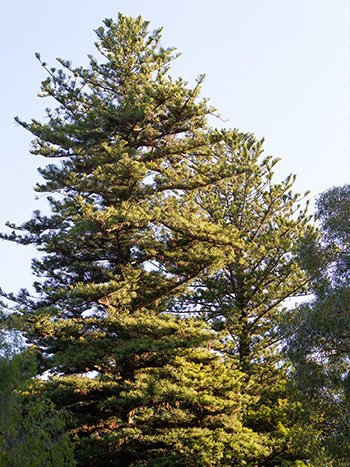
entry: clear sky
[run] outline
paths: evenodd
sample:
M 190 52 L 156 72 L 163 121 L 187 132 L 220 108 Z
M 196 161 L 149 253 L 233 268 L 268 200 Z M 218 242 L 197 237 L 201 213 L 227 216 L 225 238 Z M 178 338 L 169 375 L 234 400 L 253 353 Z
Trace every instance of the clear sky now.
M 44 109 L 51 102 L 36 97 L 45 74 L 34 56 L 37 50 L 52 67 L 56 57 L 70 59 L 77 66 L 87 63 L 87 54 L 94 53 L 95 30 L 105 17 L 117 18 L 118 10 L 125 15 L 141 16 L 151 22 L 151 30 L 163 26 L 163 46 L 176 46 L 183 55 L 174 64 L 171 75 L 182 77 L 192 83 L 199 74 L 207 75 L 202 95 L 209 98 L 226 122 L 214 121 L 213 125 L 230 127 L 253 133 L 259 138 L 266 137 L 265 154 L 283 158 L 276 171 L 276 180 L 292 173 L 297 174 L 296 192 L 311 190 L 311 199 L 329 187 L 350 182 L 349 117 L 349 0 L 178 0 L 174 2 L 159 0 L 66 0 L 54 1 L 42 0 L 7 2 L 0 4 L 1 89 L 0 122 L 1 135 L 0 210 L 0 231 L 5 231 L 5 222 L 9 220 L 19 224 L 30 218 L 31 212 L 44 206 L 44 200 L 35 200 L 34 185 L 39 179 L 36 168 L 47 161 L 29 154 L 30 134 L 15 124 L 13 119 L 16 115 L 25 120 L 42 118 Z M 33 249 L 0 242 L 0 286 L 8 292 L 31 285 L 30 258 L 36 254 Z

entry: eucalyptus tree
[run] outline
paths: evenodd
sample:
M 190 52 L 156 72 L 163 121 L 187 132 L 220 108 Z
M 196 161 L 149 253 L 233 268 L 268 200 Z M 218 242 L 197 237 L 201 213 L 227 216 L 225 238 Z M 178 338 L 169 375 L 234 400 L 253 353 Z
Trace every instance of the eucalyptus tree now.
M 69 439 L 66 430 L 67 413 L 63 413 L 57 410 L 49 399 L 43 395 L 40 389 L 41 383 L 32 379 L 36 373 L 36 361 L 33 349 L 18 351 L 18 343 L 14 339 L 10 342 L 9 336 L 1 330 L 0 335 L 0 465 L 11 467 L 25 467 L 29 465 L 36 467 L 48 466 L 53 467 L 72 467 L 76 465 L 74 460 L 72 444 Z M 16 343 L 17 353 L 12 349 Z
M 349 406 L 350 384 L 350 311 L 349 307 L 350 289 L 350 186 L 346 185 L 341 187 L 334 187 L 326 191 L 319 196 L 316 203 L 316 214 L 321 234 L 319 238 L 314 236 L 302 239 L 299 256 L 299 263 L 307 271 L 312 287 L 313 298 L 297 307 L 284 326 L 291 332 L 286 346 L 286 351 L 294 366 L 294 378 L 306 407 L 306 422 L 309 426 L 314 423 L 319 429 L 324 448 L 333 459 L 333 465 L 340 466 L 347 465 L 350 453 L 350 419 Z

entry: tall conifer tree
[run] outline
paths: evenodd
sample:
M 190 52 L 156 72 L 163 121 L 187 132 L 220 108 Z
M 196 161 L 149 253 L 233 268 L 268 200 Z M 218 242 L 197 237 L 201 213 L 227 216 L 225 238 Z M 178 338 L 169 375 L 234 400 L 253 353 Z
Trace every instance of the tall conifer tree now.
M 34 217 L 3 238 L 22 244 L 34 244 L 43 255 L 32 263 L 37 277 L 34 299 L 27 291 L 6 297 L 16 301 L 26 338 L 37 347 L 41 373 L 49 369 L 53 376 L 45 385 L 47 393 L 56 404 L 71 411 L 75 419 L 69 429 L 75 444 L 78 465 L 163 466 L 212 466 L 235 465 L 279 465 L 288 457 L 287 437 L 252 429 L 242 425 L 243 416 L 258 398 L 241 395 L 248 380 L 236 369 L 234 360 L 226 359 L 227 348 L 217 340 L 220 336 L 199 319 L 180 318 L 170 312 L 169 299 L 185 292 L 194 281 L 214 277 L 215 272 L 242 260 L 246 239 L 235 222 L 227 222 L 227 213 L 215 215 L 215 205 L 224 200 L 217 194 L 223 189 L 228 204 L 232 201 L 228 194 L 237 184 L 236 179 L 257 169 L 249 158 L 241 159 L 240 154 L 259 154 L 259 145 L 252 136 L 232 131 L 218 131 L 207 127 L 207 117 L 215 111 L 203 100 L 198 100 L 202 76 L 192 90 L 181 78 L 175 81 L 168 74 L 171 61 L 177 56 L 172 49 L 161 48 L 159 29 L 150 35 L 147 21 L 119 16 L 117 23 L 109 19 L 97 31 L 97 48 L 103 57 L 102 64 L 90 55 L 90 68 L 74 68 L 69 61 L 59 60 L 62 69 L 49 68 L 42 62 L 50 77 L 42 83 L 42 96 L 50 96 L 57 102 L 57 109 L 47 111 L 47 123 L 17 121 L 34 135 L 32 153 L 61 161 L 39 170 L 45 182 L 36 186 L 37 191 L 48 195 L 51 215 L 34 212 Z M 295 453 L 288 458 L 297 459 Z
M 213 111 L 204 100 L 197 101 L 203 76 L 192 90 L 180 79 L 174 82 L 168 75 L 169 65 L 174 58 L 173 50 L 160 47 L 160 29 L 149 35 L 147 21 L 119 16 L 118 23 L 106 19 L 104 27 L 97 30 L 97 47 L 105 59 L 101 65 L 91 55 L 89 69 L 75 68 L 67 61 L 59 60 L 63 70 L 45 67 L 50 77 L 42 83 L 41 95 L 53 97 L 59 105 L 55 110 L 47 109 L 48 123 L 17 121 L 35 136 L 32 152 L 45 157 L 61 159 L 61 164 L 51 164 L 39 170 L 45 182 L 35 187 L 38 192 L 48 194 L 51 216 L 35 212 L 34 217 L 5 238 L 24 244 L 34 244 L 43 255 L 33 262 L 34 273 L 41 279 L 34 284 L 37 297 L 33 298 L 27 292 L 7 297 L 17 301 L 23 320 L 26 339 L 37 346 L 41 371 L 61 374 L 46 384 L 47 392 L 59 407 L 69 408 L 76 422 L 69 428 L 77 448 L 78 465 L 221 465 L 266 454 L 265 440 L 240 424 L 240 413 L 246 402 L 240 395 L 241 375 L 234 370 L 228 375 L 229 364 L 207 349 L 214 338 L 200 323 L 180 319 L 164 314 L 168 297 L 179 292 L 204 270 L 218 267 L 225 255 L 233 255 L 236 242 L 234 235 L 219 242 L 220 228 L 192 213 L 191 192 L 200 187 L 237 174 L 231 167 L 217 163 L 216 151 L 229 151 L 222 134 L 207 127 L 206 118 Z M 95 370 L 94 379 L 85 374 Z
M 204 273 L 192 286 L 192 292 L 174 301 L 174 309 L 188 313 L 195 309 L 218 330 L 225 330 L 230 337 L 231 354 L 238 357 L 241 369 L 252 372 L 251 362 L 255 361 L 261 363 L 259 355 L 265 350 L 272 349 L 281 336 L 277 332 L 279 317 L 285 300 L 305 293 L 308 289 L 308 278 L 297 262 L 297 248 L 300 237 L 308 237 L 313 231 L 307 213 L 307 204 L 302 208 L 303 197 L 291 191 L 296 176 L 291 176 L 279 183 L 274 183 L 273 176 L 274 165 L 279 161 L 270 157 L 262 158 L 262 141 L 258 142 L 252 135 L 246 135 L 244 143 L 239 145 L 228 160 L 227 154 L 222 154 L 221 158 L 234 167 L 246 168 L 245 172 L 233 178 L 219 181 L 212 187 L 199 188 L 196 193 L 194 207 L 209 219 L 213 224 L 221 227 L 222 232 L 234 233 L 238 240 L 233 261 L 227 258 L 223 268 L 213 274 L 209 271 Z M 232 141 L 232 133 L 227 141 Z

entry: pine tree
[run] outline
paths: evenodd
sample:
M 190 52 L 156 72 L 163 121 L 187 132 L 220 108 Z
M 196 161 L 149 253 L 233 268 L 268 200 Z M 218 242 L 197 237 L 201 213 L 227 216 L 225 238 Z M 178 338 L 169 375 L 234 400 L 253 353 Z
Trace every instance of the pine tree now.
M 265 192 L 259 184 L 271 170 L 267 161 L 259 168 L 255 160 L 260 154 L 260 145 L 252 135 L 211 129 L 206 120 L 214 111 L 205 100 L 199 100 L 202 75 L 192 90 L 181 78 L 175 81 L 168 74 L 175 50 L 160 47 L 161 30 L 149 34 L 147 21 L 120 16 L 115 24 L 110 18 L 97 31 L 97 47 L 103 58 L 101 64 L 91 55 L 89 68 L 74 68 L 70 62 L 59 59 L 61 69 L 50 68 L 38 57 L 50 77 L 42 83 L 41 96 L 54 98 L 57 109 L 47 109 L 47 123 L 17 121 L 34 135 L 33 154 L 59 160 L 39 170 L 45 182 L 37 185 L 36 191 L 47 195 L 51 212 L 48 216 L 36 211 L 32 219 L 1 238 L 36 246 L 42 255 L 32 263 L 37 279 L 34 298 L 26 291 L 5 297 L 16 302 L 24 337 L 38 349 L 39 374 L 49 369 L 52 376 L 44 385 L 45 392 L 57 406 L 74 414 L 69 430 L 75 443 L 77 465 L 167 466 L 282 465 L 286 459 L 293 462 L 306 456 L 288 452 L 289 434 L 256 429 L 254 423 L 259 417 L 269 424 L 269 416 L 254 414 L 264 391 L 254 395 L 257 380 L 250 383 L 238 367 L 227 342 L 220 342 L 221 334 L 197 317 L 179 317 L 170 300 L 193 288 L 214 281 L 220 297 L 222 271 L 241 263 L 251 227 L 259 234 L 264 225 L 264 213 L 276 215 L 275 202 L 287 199 L 283 213 L 291 216 L 294 199 L 287 192 L 290 182 Z M 289 263 L 283 259 L 292 244 L 280 239 L 280 277 L 274 288 L 288 278 Z M 283 226 L 287 232 L 305 224 L 301 216 L 300 221 L 278 220 L 265 232 L 264 241 Z M 267 254 L 265 259 L 252 238 L 248 252 L 255 253 L 256 274 L 265 260 L 268 272 L 277 267 Z M 244 231 L 231 217 L 248 216 L 247 199 L 252 203 L 255 195 L 260 201 Z M 220 314 L 211 308 L 212 299 L 206 299 L 200 310 L 209 321 L 218 322 Z M 242 187 L 246 189 L 244 205 L 236 212 L 235 195 Z M 276 424 L 282 424 L 286 411 L 274 411 Z M 268 409 L 276 401 L 270 394 Z M 230 333 L 242 329 L 242 321 Z M 273 194 L 277 200 L 267 203 Z M 230 315 L 223 311 L 228 324 Z
M 47 277 L 46 282 L 34 284 L 42 299 L 31 306 L 36 309 L 53 305 L 64 314 L 68 302 L 70 316 L 80 315 L 95 302 L 105 306 L 110 300 L 131 301 L 127 306 L 135 310 L 150 303 L 186 283 L 222 256 L 214 241 L 218 229 L 192 236 L 188 234 L 188 210 L 179 214 L 177 199 L 180 192 L 229 176 L 224 168 L 216 167 L 215 146 L 223 138 L 220 133 L 206 128 L 206 116 L 214 111 L 203 100 L 197 103 L 201 83 L 204 78 L 200 77 L 194 89 L 188 89 L 181 79 L 174 82 L 167 74 L 173 50 L 160 48 L 160 30 L 148 35 L 146 22 L 120 16 L 118 23 L 106 19 L 107 30 L 101 28 L 96 31 L 100 41 L 96 46 L 108 62 L 100 65 L 91 55 L 90 69 L 73 68 L 68 61 L 58 60 L 67 72 L 48 67 L 42 62 L 50 77 L 42 83 L 41 96 L 52 96 L 60 105 L 55 111 L 47 109 L 48 123 L 17 121 L 36 137 L 32 150 L 33 154 L 62 160 L 61 165 L 51 164 L 39 170 L 46 182 L 35 189 L 40 193 L 52 193 L 48 198 L 53 215 L 49 218 L 36 211 L 33 219 L 17 229 L 29 232 L 21 237 L 15 234 L 5 237 L 23 244 L 33 244 L 46 253 L 44 259 L 33 263 L 34 272 L 40 277 Z M 135 294 L 135 282 L 143 291 L 141 305 Z M 198 240 L 206 240 L 207 248 L 196 251 Z M 162 273 L 165 264 L 173 269 L 171 278 Z M 144 269 L 152 262 L 152 273 Z M 168 233 L 176 224 L 176 234 Z
M 193 212 L 199 213 L 214 225 L 220 226 L 221 238 L 229 238 L 233 233 L 238 236 L 234 256 L 225 258 L 223 266 L 217 272 L 206 271 L 192 283 L 188 291 L 172 300 L 172 308 L 174 312 L 199 315 L 214 329 L 222 334 L 226 355 L 238 363 L 238 368 L 246 374 L 246 381 L 250 381 L 251 387 L 246 391 L 257 399 L 248 407 L 244 425 L 272 440 L 270 456 L 265 457 L 262 466 L 272 466 L 307 459 L 308 446 L 317 442 L 315 431 L 310 432 L 310 441 L 306 442 L 300 430 L 301 411 L 289 392 L 289 379 L 283 366 L 284 358 L 281 354 L 281 347 L 285 337 L 292 330 L 279 325 L 285 313 L 284 302 L 288 298 L 302 295 L 309 290 L 309 279 L 297 261 L 300 238 L 312 236 L 314 231 L 307 216 L 307 203 L 302 207 L 303 197 L 292 192 L 295 175 L 279 183 L 274 183 L 273 174 L 274 167 L 278 160 L 262 156 L 263 141 L 257 141 L 252 134 L 240 135 L 231 132 L 225 136 L 225 145 L 231 149 L 217 154 L 218 162 L 239 169 L 235 177 L 221 180 L 209 187 L 200 187 L 193 198 Z
M 33 299 L 27 291 L 6 298 L 16 301 L 25 336 L 39 351 L 39 373 L 50 370 L 52 377 L 44 387 L 57 407 L 71 410 L 74 420 L 69 430 L 75 442 L 78 465 L 223 465 L 240 460 L 243 464 L 267 453 L 265 438 L 242 426 L 240 420 L 246 401 L 241 395 L 241 376 L 231 363 L 209 350 L 216 336 L 196 320 L 181 319 L 165 313 L 169 297 L 182 292 L 190 282 L 204 271 L 218 268 L 225 258 L 235 255 L 236 235 L 222 236 L 219 227 L 207 221 L 206 216 L 193 213 L 192 194 L 200 187 L 237 175 L 237 168 L 218 163 L 217 152 L 230 151 L 224 133 L 207 128 L 206 119 L 213 111 L 204 100 L 197 102 L 202 76 L 192 90 L 181 79 L 174 81 L 168 76 L 169 64 L 174 59 L 173 50 L 160 47 L 160 30 L 148 34 L 148 22 L 119 15 L 118 23 L 106 19 L 105 27 L 97 30 L 97 47 L 105 59 L 101 65 L 91 55 L 89 69 L 75 68 L 67 61 L 59 60 L 63 69 L 49 68 L 42 62 L 50 77 L 42 83 L 42 96 L 53 97 L 59 106 L 54 110 L 47 109 L 48 123 L 17 121 L 34 135 L 32 153 L 61 161 L 39 170 L 45 182 L 35 188 L 40 193 L 46 194 L 52 214 L 45 215 L 37 211 L 32 219 L 1 238 L 36 246 L 43 255 L 33 261 L 33 269 L 39 280 L 34 284 L 36 295 Z
M 261 363 L 260 359 L 267 350 L 271 353 L 281 337 L 278 332 L 278 324 L 282 306 L 287 298 L 303 295 L 308 289 L 308 278 L 297 262 L 297 249 L 300 237 L 312 235 L 313 229 L 310 225 L 307 213 L 307 204 L 301 208 L 303 197 L 291 191 L 296 176 L 290 176 L 280 183 L 273 183 L 273 169 L 278 160 L 270 157 L 262 158 L 262 141 L 258 141 L 250 134 L 237 144 L 230 133 L 226 144 L 232 148 L 229 159 L 226 152 L 221 155 L 219 160 L 234 167 L 245 168 L 244 172 L 234 178 L 217 181 L 216 186 L 199 188 L 195 196 L 194 209 L 200 210 L 214 225 L 218 225 L 228 238 L 230 234 L 236 235 L 238 241 L 233 259 L 226 258 L 223 267 L 213 274 L 209 271 L 204 274 L 192 285 L 190 293 L 174 301 L 174 310 L 189 312 L 196 310 L 218 330 L 223 330 L 228 334 L 231 348 L 230 353 L 237 356 L 242 370 L 254 373 L 254 362 Z

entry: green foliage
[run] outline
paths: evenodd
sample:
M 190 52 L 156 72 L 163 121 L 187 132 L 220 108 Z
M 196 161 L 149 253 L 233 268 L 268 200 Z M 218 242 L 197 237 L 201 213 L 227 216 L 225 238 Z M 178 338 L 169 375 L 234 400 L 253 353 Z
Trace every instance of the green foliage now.
M 296 437 L 298 408 L 289 403 L 282 371 L 274 371 L 275 363 L 262 354 L 263 347 L 272 348 L 278 308 L 284 299 L 304 289 L 305 279 L 292 256 L 297 232 L 308 232 L 306 212 L 298 206 L 299 198 L 291 193 L 292 179 L 272 185 L 273 160 L 260 161 L 262 143 L 249 134 L 211 129 L 206 118 L 214 112 L 205 99 L 199 100 L 202 75 L 192 89 L 181 78 L 174 81 L 168 74 L 172 60 L 177 57 L 173 49 L 162 48 L 160 30 L 149 34 L 147 21 L 119 16 L 117 23 L 107 19 L 96 32 L 102 63 L 90 55 L 89 68 L 74 68 L 70 62 L 59 59 L 60 69 L 50 68 L 41 61 L 49 76 L 42 84 L 41 96 L 54 98 L 57 108 L 47 110 L 47 123 L 17 121 L 34 135 L 32 153 L 59 160 L 39 170 L 44 180 L 35 190 L 48 196 L 50 216 L 37 212 L 21 226 L 7 224 L 15 230 L 3 239 L 36 246 L 42 255 L 32 263 L 37 278 L 34 298 L 25 291 L 5 297 L 16 302 L 14 323 L 37 348 L 38 374 L 49 370 L 51 377 L 40 389 L 59 408 L 72 413 L 68 429 L 74 440 L 76 461 L 81 466 L 121 465 L 125 466 L 301 466 L 308 454 L 292 444 Z M 194 318 L 185 315 L 197 307 Z
M 229 153 L 231 149 L 221 132 L 206 128 L 206 117 L 213 111 L 204 100 L 197 102 L 202 76 L 192 90 L 180 79 L 175 82 L 167 74 L 170 62 L 174 59 L 172 50 L 159 47 L 160 31 L 148 35 L 147 24 L 141 18 L 133 19 L 119 16 L 118 24 L 106 19 L 106 29 L 98 29 L 98 48 L 107 61 L 100 66 L 92 56 L 89 69 L 73 68 L 69 62 L 59 60 L 65 71 L 46 68 L 50 76 L 42 85 L 42 96 L 52 96 L 60 106 L 54 111 L 48 110 L 48 123 L 42 124 L 34 120 L 30 123 L 19 122 L 35 136 L 32 152 L 46 157 L 62 159 L 61 165 L 50 164 L 39 171 L 47 183 L 35 187 L 38 192 L 51 194 L 48 198 L 52 212 L 50 218 L 35 211 L 34 218 L 16 229 L 26 232 L 23 236 L 15 233 L 1 237 L 23 244 L 35 244 L 44 254 L 44 258 L 33 262 L 34 273 L 46 279 L 35 284 L 40 300 L 31 301 L 27 295 L 22 297 L 26 310 L 52 307 L 52 312 L 80 316 L 94 304 L 100 309 L 113 302 L 134 311 L 180 290 L 204 270 L 222 262 L 226 251 L 232 251 L 237 241 L 233 231 L 229 240 L 219 245 L 215 237 L 220 234 L 220 228 L 192 215 L 192 204 L 178 201 L 180 197 L 198 187 L 235 175 L 236 169 L 217 163 L 217 152 Z
M 178 324 L 183 330 L 183 347 L 172 345 L 171 340 L 180 338 L 168 334 L 169 340 L 154 341 L 154 347 L 142 349 L 145 344 L 141 342 L 137 353 L 135 341 L 127 340 L 129 366 L 123 373 L 112 367 L 109 372 L 101 373 L 93 379 L 72 376 L 52 380 L 48 389 L 57 404 L 69 401 L 69 407 L 79 419 L 72 431 L 77 444 L 77 458 L 79 465 L 133 465 L 168 466 L 176 465 L 213 466 L 228 465 L 235 460 L 246 466 L 255 459 L 267 454 L 268 449 L 266 437 L 242 426 L 241 418 L 250 397 L 241 394 L 244 384 L 244 376 L 219 357 L 208 350 L 198 349 L 188 348 L 191 325 L 182 321 Z M 168 316 L 166 326 L 172 323 L 172 333 L 176 329 L 174 319 Z M 137 328 L 141 325 L 143 319 L 139 318 Z M 116 361 L 116 366 L 121 364 L 121 358 Z M 159 317 L 157 325 L 162 321 Z
M 349 397 L 350 393 L 349 363 L 350 343 L 349 339 L 350 319 L 349 309 L 350 271 L 349 265 L 350 237 L 349 223 L 350 213 L 350 190 L 348 185 L 341 187 L 335 187 L 322 194 L 317 201 L 317 210 L 316 214 L 320 224 L 321 238 L 304 238 L 300 250 L 300 263 L 307 271 L 310 277 L 314 298 L 296 309 L 285 326 L 295 331 L 290 334 L 287 351 L 295 367 L 294 377 L 305 405 L 309 409 L 306 413 L 306 423 L 313 424 L 320 432 L 320 437 L 326 450 L 333 460 L 331 465 L 342 466 L 347 464 L 350 453 Z
M 56 410 L 51 402 L 41 394 L 39 382 L 30 379 L 35 372 L 35 359 L 31 351 L 11 356 L 7 350 L 0 359 L 0 465 L 10 467 L 27 467 L 60 466 L 64 467 L 76 465 L 73 459 L 73 451 L 65 430 L 66 424 L 66 417 Z
M 237 235 L 238 242 L 233 258 L 226 257 L 224 267 L 214 274 L 208 271 L 193 284 L 191 293 L 179 300 L 175 301 L 175 309 L 181 312 L 199 311 L 206 320 L 210 320 L 216 329 L 225 331 L 230 335 L 231 354 L 239 356 L 241 367 L 247 371 L 255 371 L 249 368 L 254 361 L 259 361 L 259 355 L 266 349 L 273 348 L 280 337 L 276 331 L 283 302 L 288 298 L 304 293 L 307 289 L 308 278 L 298 265 L 296 259 L 296 249 L 300 235 L 310 236 L 313 228 L 308 224 L 309 218 L 306 213 L 307 207 L 301 208 L 302 198 L 291 191 L 296 177 L 290 176 L 282 183 L 273 183 L 273 168 L 278 161 L 268 157 L 262 160 L 262 144 L 250 136 L 237 140 L 231 140 L 231 153 L 229 158 L 225 152 L 218 156 L 222 164 L 229 164 L 240 169 L 245 169 L 243 173 L 237 172 L 234 178 L 220 181 L 213 186 L 198 189 L 195 196 L 194 211 L 199 210 L 215 225 L 219 226 L 223 236 Z

